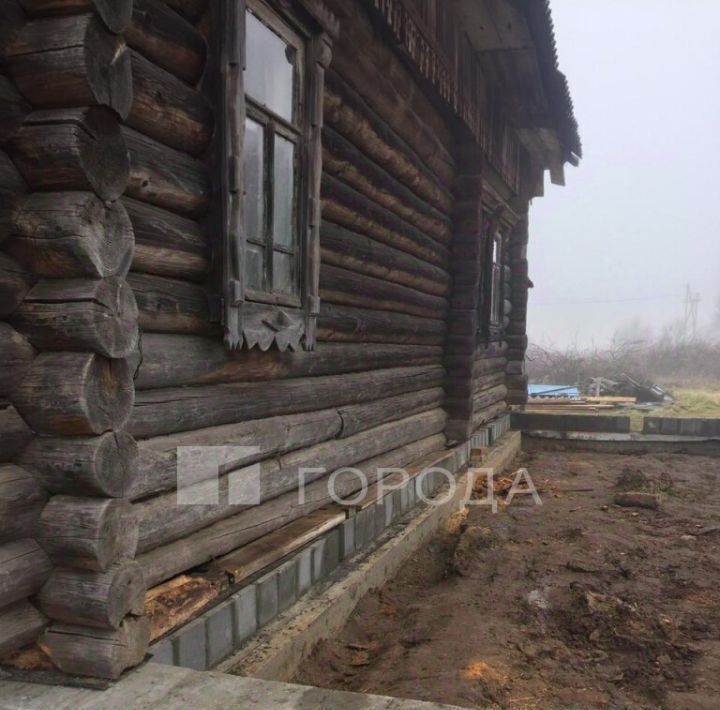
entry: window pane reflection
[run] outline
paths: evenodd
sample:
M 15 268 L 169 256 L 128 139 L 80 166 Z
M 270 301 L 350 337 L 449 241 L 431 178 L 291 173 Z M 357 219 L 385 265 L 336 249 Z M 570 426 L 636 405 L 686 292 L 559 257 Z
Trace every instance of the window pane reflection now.
M 247 119 L 245 130 L 244 155 L 244 186 L 245 208 L 245 225 L 248 238 L 262 240 L 265 232 L 264 223 L 265 202 L 264 187 L 264 130 L 262 126 L 251 119 Z
M 273 257 L 273 289 L 277 292 L 285 294 L 292 294 L 294 290 L 293 265 L 293 260 L 291 256 L 281 252 L 275 251 Z
M 294 200 L 295 196 L 294 181 L 295 145 L 281 136 L 276 134 L 275 141 L 273 181 L 273 193 L 274 199 L 273 206 L 274 242 L 285 247 L 291 247 L 294 242 Z
M 246 68 L 244 76 L 246 93 L 260 103 L 289 122 L 293 121 L 294 84 L 296 51 L 248 10 L 246 14 Z

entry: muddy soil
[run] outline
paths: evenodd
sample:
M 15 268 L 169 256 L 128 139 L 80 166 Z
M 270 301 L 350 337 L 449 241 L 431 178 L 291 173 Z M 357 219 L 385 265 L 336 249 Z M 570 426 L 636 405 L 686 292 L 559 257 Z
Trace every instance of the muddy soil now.
M 680 455 L 616 455 L 573 453 L 522 453 L 514 467 L 527 466 L 544 504 L 537 507 L 530 496 L 519 496 L 493 514 L 487 508 L 472 507 L 465 520 L 458 519 L 406 564 L 393 582 L 363 598 L 338 638 L 319 645 L 294 680 L 311 685 L 485 708 L 720 708 L 720 460 Z M 614 505 L 616 493 L 638 489 L 657 494 L 662 502 L 657 510 Z

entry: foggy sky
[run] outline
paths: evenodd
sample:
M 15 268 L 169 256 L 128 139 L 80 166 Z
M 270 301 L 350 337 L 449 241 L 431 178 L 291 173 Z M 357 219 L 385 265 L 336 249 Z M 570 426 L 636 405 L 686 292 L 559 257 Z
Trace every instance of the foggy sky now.
M 683 317 L 686 282 L 701 296 L 700 322 L 712 320 L 720 293 L 720 0 L 552 0 L 561 69 L 568 75 L 584 147 L 584 158 L 578 169 L 566 166 L 566 188 L 552 186 L 546 178 L 545 197 L 534 200 L 531 210 L 529 261 L 534 288 L 530 293 L 528 328 L 531 341 L 547 344 L 606 345 L 617 328 L 638 318 L 658 331 L 666 322 Z

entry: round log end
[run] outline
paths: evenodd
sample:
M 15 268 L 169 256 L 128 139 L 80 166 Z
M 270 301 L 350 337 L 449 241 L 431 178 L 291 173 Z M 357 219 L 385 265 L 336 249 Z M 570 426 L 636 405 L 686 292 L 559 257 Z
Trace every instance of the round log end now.
M 104 203 L 93 192 L 49 192 L 32 194 L 19 202 L 12 216 L 12 235 L 7 243 L 7 250 L 34 273 L 40 276 L 55 278 L 126 276 L 132 261 L 134 245 L 133 226 L 125 209 L 121 202 Z
M 87 676 L 115 680 L 127 669 L 140 663 L 143 659 L 150 640 L 150 626 L 148 618 L 127 616 L 117 630 L 100 630 L 77 625 L 55 624 L 44 633 L 38 643 L 59 669 L 71 675 Z
M 107 357 L 116 359 L 125 357 L 135 350 L 139 336 L 137 304 L 132 290 L 125 281 L 116 277 L 103 280 L 72 279 L 68 280 L 44 280 L 36 284 L 16 311 L 14 322 L 19 330 L 27 336 L 32 344 L 40 350 L 91 350 Z
M 117 117 L 111 109 L 103 106 L 93 106 L 88 108 L 43 110 L 31 113 L 8 145 L 8 149 L 18 169 L 31 188 L 41 191 L 62 190 L 92 190 L 104 200 L 114 201 L 123 194 L 128 183 L 130 166 L 128 152 Z
M 97 572 L 59 567 L 55 569 L 37 597 L 38 606 L 49 618 L 66 623 L 113 629 L 119 628 L 127 614 L 142 614 L 144 606 L 145 584 L 141 566 L 136 561 L 126 561 L 114 565 L 106 572 Z
M 36 358 L 24 380 L 17 387 L 14 394 L 14 402 L 21 415 L 36 432 L 53 436 L 68 436 L 98 434 L 122 428 L 129 418 L 134 400 L 134 389 L 131 370 L 125 360 L 109 360 L 93 353 L 63 353 L 43 353 Z
M 137 547 L 138 523 L 130 505 L 126 500 L 94 498 L 59 495 L 52 498 L 43 510 L 37 528 L 37 540 L 56 565 L 105 573 L 113 564 L 133 558 Z
M 123 432 L 109 432 L 100 436 L 62 438 L 36 437 L 24 451 L 20 459 L 46 489 L 55 494 L 102 496 L 120 498 L 127 496 L 137 474 L 138 448 L 134 438 Z

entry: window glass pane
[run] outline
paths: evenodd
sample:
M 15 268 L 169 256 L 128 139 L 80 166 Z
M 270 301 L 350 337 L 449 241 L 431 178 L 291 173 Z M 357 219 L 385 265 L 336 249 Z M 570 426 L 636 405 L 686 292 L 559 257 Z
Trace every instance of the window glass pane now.
M 252 239 L 263 240 L 265 232 L 264 161 L 264 127 L 248 118 L 245 125 L 244 154 L 244 179 L 245 221 L 246 235 Z
M 248 10 L 246 16 L 246 67 L 244 76 L 246 93 L 258 102 L 288 121 L 293 121 L 296 51 Z
M 273 183 L 273 227 L 275 244 L 290 247 L 294 244 L 295 221 L 294 214 L 295 195 L 294 182 L 295 145 L 280 135 L 275 135 Z
M 494 323 L 500 323 L 502 320 L 502 295 L 501 268 L 498 266 L 494 265 L 492 272 L 492 287 L 491 310 L 491 318 Z
M 245 254 L 246 262 L 245 266 L 246 286 L 251 289 L 264 290 L 264 257 L 265 249 L 257 245 L 247 242 Z
M 277 292 L 287 294 L 294 294 L 295 290 L 294 285 L 294 272 L 293 257 L 287 254 L 275 250 L 273 258 L 273 289 Z

